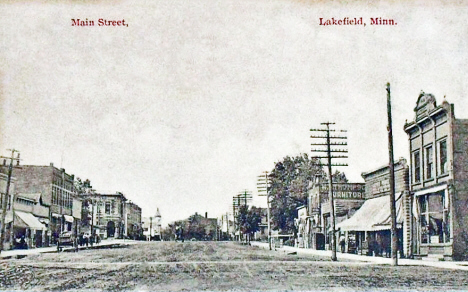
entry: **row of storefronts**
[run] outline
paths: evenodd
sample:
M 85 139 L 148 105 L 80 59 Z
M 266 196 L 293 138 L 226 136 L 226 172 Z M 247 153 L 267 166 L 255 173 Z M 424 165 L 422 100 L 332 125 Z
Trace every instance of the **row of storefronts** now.
M 395 162 L 395 192 L 398 236 L 399 240 L 398 249 L 400 257 L 421 258 L 425 257 L 449 260 L 465 260 L 468 255 L 468 165 L 468 120 L 456 119 L 454 113 L 454 106 L 445 100 L 438 107 L 434 95 L 421 93 L 417 100 L 414 120 L 405 124 L 404 129 L 409 139 L 410 162 L 402 158 Z M 334 184 L 335 218 L 338 250 L 360 254 L 390 256 L 391 239 L 389 167 L 386 165 L 362 174 L 365 183 Z M 298 210 L 298 243 L 300 247 L 319 249 L 330 249 L 331 227 L 327 185 L 316 182 L 309 194 L 308 206 L 302 210 Z
M 78 195 L 75 189 L 75 180 L 74 175 L 67 174 L 63 168 L 59 169 L 52 164 L 48 166 L 24 165 L 13 170 L 13 175 L 10 181 L 9 197 L 5 198 L 5 192 L 8 178 L 8 167 L 5 160 L 2 167 L 0 164 L 0 189 L 2 193 L 0 198 L 7 201 L 5 216 L 5 234 L 4 249 L 23 248 L 31 248 L 55 245 L 61 233 L 70 232 L 76 236 L 85 236 L 105 238 L 109 237 L 122 238 L 126 237 L 138 238 L 142 235 L 141 208 L 137 205 L 127 200 L 125 196 L 119 192 L 107 194 L 89 193 Z

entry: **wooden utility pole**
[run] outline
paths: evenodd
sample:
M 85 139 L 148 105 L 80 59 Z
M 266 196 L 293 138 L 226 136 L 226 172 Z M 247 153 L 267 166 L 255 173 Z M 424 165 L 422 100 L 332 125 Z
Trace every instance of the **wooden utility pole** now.
M 244 191 L 243 193 L 239 193 L 238 195 L 233 197 L 233 203 L 234 219 L 235 221 L 236 214 L 236 210 L 238 210 L 239 209 L 241 205 L 245 205 L 247 209 L 248 204 L 252 199 L 252 195 L 249 191 L 245 190 Z M 236 229 L 238 229 L 239 233 L 239 240 L 240 242 L 242 237 L 240 227 L 240 222 L 237 222 Z
M 388 83 L 386 88 L 387 92 L 387 102 L 388 124 L 388 128 L 387 126 L 388 134 L 389 163 L 389 171 L 390 197 L 391 219 L 391 245 L 392 265 L 397 266 L 398 264 L 398 238 L 396 217 L 395 194 L 394 164 L 393 145 L 392 123 L 391 102 L 390 87 L 390 83 Z
M 153 228 L 152 227 L 152 223 L 153 217 L 150 217 L 150 241 L 152 241 L 152 232 Z
M 332 164 L 332 159 L 344 158 L 348 158 L 348 156 L 342 155 L 332 155 L 338 152 L 342 153 L 346 153 L 349 151 L 345 149 L 336 149 L 331 146 L 340 146 L 342 147 L 347 145 L 347 142 L 335 142 L 334 139 L 347 139 L 347 137 L 338 135 L 332 136 L 329 133 L 337 131 L 330 129 L 330 125 L 336 124 L 331 122 L 321 123 L 321 125 L 326 125 L 326 129 L 312 129 L 309 131 L 318 132 L 326 132 L 326 136 L 317 136 L 311 135 L 311 139 L 312 138 L 326 139 L 326 143 L 313 143 L 310 145 L 319 146 L 327 146 L 326 149 L 312 149 L 312 152 L 324 152 L 328 155 L 324 156 L 314 156 L 317 158 L 322 158 L 327 159 L 327 163 L 323 165 L 328 166 L 328 181 L 330 213 L 331 229 L 332 234 L 330 239 L 330 243 L 332 247 L 332 261 L 337 261 L 336 240 L 335 208 L 334 202 L 333 191 L 333 179 L 332 166 L 347 166 L 347 164 L 339 163 Z M 340 132 L 347 132 L 344 130 L 340 130 Z M 326 233 L 329 230 L 325 230 Z
M 13 158 L 15 153 L 20 151 L 13 149 L 8 149 L 6 150 L 11 151 L 11 157 L 5 157 L 1 156 L 1 158 L 10 159 L 10 162 L 8 170 L 8 175 L 6 189 L 5 193 L 2 197 L 1 200 L 2 206 L 1 223 L 0 221 L 1 226 L 0 245 L 0 254 L 3 249 L 4 249 L 4 245 L 6 229 L 6 214 L 8 205 L 9 197 L 10 186 L 12 174 L 13 166 L 13 161 L 16 161 L 15 160 L 19 162 L 19 152 L 17 158 Z M 11 205 L 11 209 L 13 209 L 13 206 L 14 202 L 12 202 Z M 9 240 L 12 241 L 12 239 Z
M 270 204 L 269 182 L 268 172 L 266 170 L 263 174 L 258 177 L 258 181 L 257 185 L 259 194 L 259 196 L 266 196 L 267 198 L 267 226 L 269 250 L 272 250 L 271 235 Z

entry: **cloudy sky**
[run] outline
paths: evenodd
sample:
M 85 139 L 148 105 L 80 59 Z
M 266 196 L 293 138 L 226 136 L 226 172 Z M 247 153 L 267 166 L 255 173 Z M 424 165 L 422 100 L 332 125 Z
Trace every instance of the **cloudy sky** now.
M 256 194 L 256 177 L 285 156 L 311 152 L 310 129 L 319 127 L 321 122 L 334 121 L 337 128 L 349 130 L 349 166 L 343 170 L 351 181 L 362 182 L 361 173 L 388 163 L 386 101 L 385 83 L 390 82 L 392 87 L 395 157 L 408 157 L 408 141 L 403 129 L 404 121 L 413 119 L 416 100 L 421 90 L 435 95 L 439 103 L 445 98 L 454 105 L 457 118 L 468 118 L 468 102 L 466 96 L 468 81 L 468 5 L 431 1 L 381 1 L 377 4 L 351 1 L 349 5 L 341 1 L 237 0 L 65 1 L 0 1 L 0 107 L 0 153 L 7 156 L 6 148 L 20 149 L 23 164 L 47 165 L 51 162 L 84 179 L 90 179 L 94 189 L 111 192 L 120 191 L 142 207 L 145 216 L 153 215 L 159 206 L 165 224 L 198 212 L 214 217 L 230 211 L 232 196 L 246 189 Z M 319 18 L 363 18 L 366 26 L 319 26 Z M 96 22 L 100 19 L 125 20 L 129 27 L 99 27 Z M 396 20 L 396 26 L 370 26 L 370 16 Z M 72 19 L 95 20 L 95 26 L 83 27 L 72 26 Z M 253 202 L 263 206 L 265 199 L 256 197 Z

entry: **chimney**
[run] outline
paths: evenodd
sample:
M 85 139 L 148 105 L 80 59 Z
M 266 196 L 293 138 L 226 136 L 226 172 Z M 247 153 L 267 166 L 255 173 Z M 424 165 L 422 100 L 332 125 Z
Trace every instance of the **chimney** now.
M 51 162 L 50 165 L 52 167 L 55 165 Z
M 205 218 L 208 218 L 208 214 L 209 213 L 205 212 Z

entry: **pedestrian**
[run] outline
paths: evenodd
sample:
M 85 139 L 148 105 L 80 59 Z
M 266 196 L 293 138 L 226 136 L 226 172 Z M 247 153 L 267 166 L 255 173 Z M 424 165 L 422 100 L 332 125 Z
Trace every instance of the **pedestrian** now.
M 342 234 L 339 239 L 339 243 L 341 251 L 341 253 L 344 253 L 345 251 L 345 245 L 346 243 L 345 236 Z

